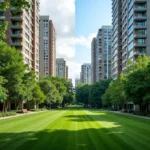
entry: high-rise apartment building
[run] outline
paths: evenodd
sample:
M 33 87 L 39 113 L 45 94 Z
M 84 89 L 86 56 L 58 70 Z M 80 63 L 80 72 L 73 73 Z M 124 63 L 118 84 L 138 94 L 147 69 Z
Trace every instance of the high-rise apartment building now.
M 112 26 L 101 26 L 103 27 L 99 29 L 96 39 L 96 46 L 95 46 L 91 49 L 95 48 L 97 49 L 92 51 L 95 52 L 96 50 L 96 57 L 95 57 L 96 61 L 95 64 L 96 62 L 96 79 L 97 83 L 98 81 L 107 79 L 111 78 L 111 46 L 112 30 Z M 95 44 L 95 41 L 93 41 L 93 44 Z M 95 53 L 94 55 L 93 53 L 94 57 L 95 55 Z M 94 59 L 95 58 L 91 59 L 94 60 Z M 94 68 L 93 69 L 94 71 Z
M 116 79 L 119 74 L 121 73 L 122 69 L 122 0 L 112 0 L 112 23 L 113 27 L 112 32 L 112 56 L 111 71 L 111 75 L 113 79 Z
M 113 38 L 112 45 L 112 77 L 115 79 L 121 72 L 125 72 L 128 59 L 136 60 L 137 56 L 141 55 L 146 54 L 150 57 L 150 44 L 147 42 L 150 41 L 150 26 L 149 28 L 150 20 L 150 1 L 148 0 L 112 0 L 112 4 L 113 22 L 112 21 L 113 27 L 113 34 L 112 40 Z
M 61 77 L 66 78 L 66 61 L 62 58 L 57 58 L 56 61 L 56 76 L 57 76 Z
M 81 80 L 80 78 L 81 82 L 82 83 L 86 84 L 87 83 L 88 84 L 89 83 L 90 85 L 91 81 L 91 64 L 88 63 L 84 64 L 81 66 Z
M 40 74 L 44 76 L 55 76 L 56 74 L 56 35 L 54 26 L 52 20 L 50 20 L 49 16 L 40 16 Z
M 96 50 L 97 45 L 97 41 L 96 38 L 93 38 L 91 45 L 91 75 L 92 77 L 91 82 L 94 83 L 96 82 L 96 52 L 97 48 Z
M 8 28 L 6 37 L 6 41 L 8 44 L 9 45 L 14 47 L 18 50 L 20 51 L 23 56 L 25 64 L 28 64 L 30 68 L 36 72 L 36 75 L 38 78 L 39 74 L 39 0 L 29 0 L 30 6 L 29 10 L 28 11 L 24 9 L 20 9 L 16 12 L 14 12 L 14 8 L 12 8 L 12 7 L 3 13 L 4 12 L 0 12 L 0 16 L 1 24 L 3 21 L 7 21 L 8 23 Z
M 75 87 L 78 87 L 81 82 L 80 83 L 80 79 L 75 79 Z

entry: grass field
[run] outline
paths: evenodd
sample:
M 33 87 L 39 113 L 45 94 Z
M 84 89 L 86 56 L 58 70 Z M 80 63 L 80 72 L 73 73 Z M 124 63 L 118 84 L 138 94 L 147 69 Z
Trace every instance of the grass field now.
M 150 150 L 150 120 L 138 118 L 102 111 L 94 110 L 79 108 L 68 108 L 66 109 L 49 111 L 10 119 L 0 121 L 0 150 Z

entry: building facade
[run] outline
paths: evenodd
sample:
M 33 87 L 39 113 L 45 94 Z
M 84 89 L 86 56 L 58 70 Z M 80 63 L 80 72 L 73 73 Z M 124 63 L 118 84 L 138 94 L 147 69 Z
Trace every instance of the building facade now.
M 47 76 L 55 76 L 56 74 L 56 35 L 54 26 L 52 20 L 50 20 L 49 16 L 40 16 L 40 73 L 41 75 L 46 77 Z
M 92 76 L 91 82 L 94 83 L 96 82 L 96 52 L 97 44 L 96 46 L 97 42 L 96 38 L 93 38 L 91 45 L 91 78 Z
M 85 63 L 87 64 L 83 64 L 81 67 L 81 80 L 80 78 L 81 83 L 87 84 L 91 84 L 91 64 Z
M 20 9 L 16 12 L 14 12 L 14 8 L 11 8 L 6 11 L 5 13 L 1 12 L 0 15 L 1 24 L 3 21 L 7 21 L 8 23 L 8 28 L 6 37 L 6 41 L 8 44 L 9 45 L 14 47 L 21 52 L 22 56 L 23 54 L 24 63 L 29 65 L 30 68 L 35 71 L 37 77 L 38 79 L 39 73 L 39 0 L 29 0 L 30 6 L 31 6 L 27 12 L 25 9 Z
M 150 45 L 148 41 L 150 41 L 150 27 L 148 26 L 150 23 L 150 1 L 148 0 L 112 0 L 112 13 L 113 18 L 112 22 L 113 26 L 113 34 L 112 40 L 113 38 L 112 45 L 112 77 L 115 79 L 121 72 L 125 72 L 128 60 L 128 59 L 132 59 L 134 62 L 138 56 L 141 55 L 145 54 L 149 56 L 150 56 Z
M 75 79 L 75 87 L 78 87 L 81 82 L 80 79 Z
M 101 80 L 103 80 L 111 78 L 111 46 L 112 30 L 112 26 L 103 26 L 101 27 L 103 28 L 99 29 L 96 39 L 96 59 L 95 57 L 96 61 L 96 81 L 99 82 Z
M 57 58 L 56 61 L 56 76 L 57 76 L 61 77 L 66 78 L 66 61 L 62 58 Z

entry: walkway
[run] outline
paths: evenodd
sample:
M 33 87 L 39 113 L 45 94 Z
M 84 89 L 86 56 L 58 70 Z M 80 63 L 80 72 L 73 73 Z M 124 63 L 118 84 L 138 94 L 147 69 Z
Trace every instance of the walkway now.
M 119 111 L 109 111 L 111 112 L 123 115 L 133 116 L 134 117 L 146 119 L 150 119 L 150 117 L 142 116 L 135 115 L 131 113 L 122 113 Z

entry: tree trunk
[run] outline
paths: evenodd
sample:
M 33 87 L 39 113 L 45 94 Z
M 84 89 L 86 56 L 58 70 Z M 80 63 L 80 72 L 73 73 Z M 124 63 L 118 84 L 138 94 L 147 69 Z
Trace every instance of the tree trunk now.
M 140 112 L 142 112 L 142 104 L 140 103 L 139 107 L 140 105 Z
M 16 108 L 17 112 L 19 108 L 19 102 L 17 103 L 16 101 Z
M 5 110 L 5 101 L 3 104 L 3 110 L 2 110 L 4 114 Z
M 6 100 L 5 107 L 4 111 L 7 112 L 8 110 L 8 102 Z
M 147 101 L 147 114 L 149 111 L 149 103 Z
M 37 109 L 37 105 L 35 100 L 34 105 L 34 109 Z

